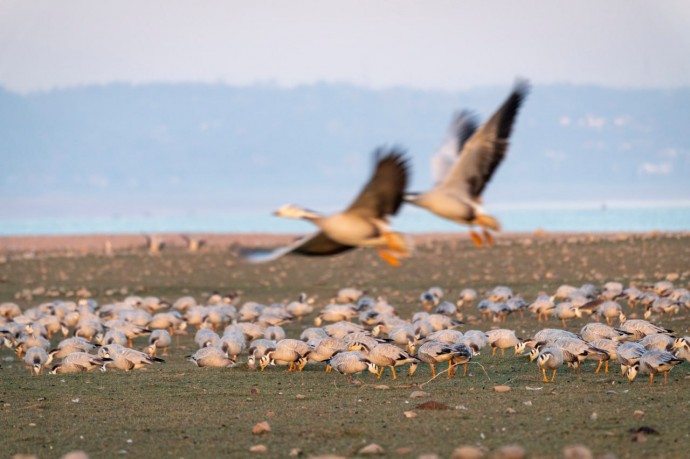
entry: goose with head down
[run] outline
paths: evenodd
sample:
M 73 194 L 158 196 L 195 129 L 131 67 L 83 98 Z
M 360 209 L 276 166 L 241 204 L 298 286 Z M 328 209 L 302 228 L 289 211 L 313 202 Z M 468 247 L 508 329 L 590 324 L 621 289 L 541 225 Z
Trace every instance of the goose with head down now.
M 405 201 L 425 209 L 443 218 L 472 227 L 478 224 L 483 230 L 484 240 L 471 229 L 470 234 L 476 246 L 482 246 L 484 241 L 490 246 L 494 242 L 488 230 L 496 231 L 500 230 L 500 224 L 497 219 L 485 212 L 481 205 L 481 195 L 496 169 L 504 158 L 507 151 L 513 124 L 521 104 L 528 91 L 528 84 L 522 81 L 517 83 L 514 89 L 507 99 L 488 121 L 479 127 L 469 112 L 463 112 L 456 116 L 451 124 L 448 137 L 432 160 L 432 167 L 436 184 L 432 189 L 424 193 L 413 193 L 405 195 Z
M 271 261 L 288 254 L 297 254 L 309 256 L 319 256 L 334 255 L 359 247 L 370 247 L 377 248 L 379 256 L 393 266 L 399 265 L 401 259 L 408 257 L 411 252 L 411 242 L 403 235 L 390 229 L 388 217 L 396 214 L 402 203 L 408 177 L 408 165 L 401 151 L 394 149 L 389 150 L 379 149 L 375 154 L 377 164 L 373 175 L 353 203 L 344 211 L 329 215 L 325 215 L 290 204 L 282 207 L 274 213 L 282 217 L 308 220 L 317 226 L 320 231 L 297 240 L 287 246 L 268 251 L 252 249 L 244 252 L 245 260 L 256 263 Z

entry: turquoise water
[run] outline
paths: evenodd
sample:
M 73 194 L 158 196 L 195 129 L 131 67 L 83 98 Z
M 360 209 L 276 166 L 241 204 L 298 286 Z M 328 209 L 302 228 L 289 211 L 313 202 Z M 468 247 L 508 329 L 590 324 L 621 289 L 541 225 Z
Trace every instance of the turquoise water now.
M 282 219 L 269 214 L 251 213 L 237 213 L 218 215 L 138 216 L 34 218 L 0 219 L 0 235 L 53 235 L 86 234 L 165 233 L 307 233 L 314 228 L 306 222 Z M 690 205 L 635 208 L 518 209 L 495 210 L 493 214 L 502 222 L 504 232 L 530 232 L 538 229 L 561 232 L 645 232 L 654 230 L 667 231 L 690 231 Z M 455 232 L 459 230 L 459 226 L 417 209 L 405 209 L 404 213 L 393 221 L 393 226 L 400 231 L 415 233 L 426 232 Z

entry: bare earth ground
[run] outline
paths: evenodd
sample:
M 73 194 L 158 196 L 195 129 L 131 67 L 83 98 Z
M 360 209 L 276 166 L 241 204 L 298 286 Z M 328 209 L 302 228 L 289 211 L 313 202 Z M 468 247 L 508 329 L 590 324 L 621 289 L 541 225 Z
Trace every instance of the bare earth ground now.
M 16 453 L 31 453 L 43 457 L 55 457 L 80 448 L 94 457 L 286 457 L 292 448 L 300 448 L 305 456 L 331 454 L 354 457 L 362 446 L 374 442 L 384 447 L 386 457 L 415 457 L 430 452 L 446 458 L 459 445 L 479 445 L 492 452 L 507 444 L 522 444 L 530 457 L 559 457 L 564 445 L 585 444 L 598 456 L 610 453 L 618 457 L 687 457 L 690 440 L 687 417 L 690 406 L 690 366 L 687 362 L 674 369 L 665 387 L 660 379 L 650 388 L 644 375 L 630 385 L 613 364 L 610 373 L 594 374 L 591 361 L 578 375 L 559 371 L 554 384 L 543 384 L 535 366 L 507 351 L 505 358 L 493 357 L 484 349 L 466 378 L 430 380 L 429 368 L 421 366 L 414 378 L 391 381 L 387 370 L 381 382 L 369 373 L 358 377 L 362 384 L 352 384 L 340 375 L 326 374 L 318 365 L 308 365 L 303 373 L 288 374 L 283 367 L 268 368 L 263 374 L 240 366 L 233 369 L 197 369 L 183 357 L 194 351 L 193 333 L 178 338 L 165 363 L 145 371 L 31 377 L 9 349 L 0 350 L 0 451 L 6 458 Z M 302 291 L 318 296 L 317 305 L 324 306 L 340 287 L 360 287 L 372 295 L 385 295 L 407 319 L 417 310 L 419 293 L 437 284 L 453 302 L 462 288 L 471 287 L 481 292 L 505 284 L 531 302 L 541 290 L 552 294 L 559 285 L 619 281 L 626 285 L 672 279 L 676 286 L 690 286 L 690 234 L 537 235 L 506 235 L 490 250 L 475 250 L 464 235 L 416 235 L 417 254 L 397 269 L 385 265 L 373 252 L 364 250 L 328 259 L 289 257 L 267 265 L 244 265 L 233 250 L 239 245 L 271 245 L 292 239 L 288 236 L 206 235 L 210 243 L 199 253 L 187 253 L 179 236 L 164 236 L 169 246 L 157 257 L 146 254 L 143 236 L 111 236 L 36 238 L 0 238 L 0 302 L 13 301 L 25 307 L 47 301 L 90 296 L 102 304 L 123 299 L 127 295 L 155 295 L 171 301 L 189 294 L 201 301 L 214 291 L 240 290 L 241 300 L 268 303 L 294 299 Z M 546 326 L 560 328 L 560 322 L 537 323 L 536 318 L 515 316 L 502 325 L 525 337 Z M 652 319 L 682 336 L 690 334 L 690 320 L 682 314 L 676 317 L 657 317 Z M 660 433 L 635 441 L 628 430 L 647 425 Z M 297 337 L 313 316 L 285 327 L 289 337 Z M 252 426 L 261 421 L 269 421 L 272 432 L 261 436 L 251 435 Z M 447 410 L 422 410 L 415 407 L 430 399 L 448 406 Z M 498 324 L 471 320 L 459 329 L 488 329 Z M 257 443 L 268 447 L 265 454 L 248 452 Z M 419 387 L 430 395 L 420 399 L 409 398 Z M 511 392 L 495 393 L 494 385 L 509 384 Z M 568 330 L 578 331 L 586 321 L 569 322 Z M 105 240 L 110 240 L 114 255 L 104 256 Z M 405 418 L 404 411 L 416 411 L 417 417 Z M 641 419 L 633 416 L 635 410 L 645 411 Z M 143 348 L 147 339 L 141 338 L 135 345 Z M 474 308 L 467 308 L 465 316 L 476 314 Z

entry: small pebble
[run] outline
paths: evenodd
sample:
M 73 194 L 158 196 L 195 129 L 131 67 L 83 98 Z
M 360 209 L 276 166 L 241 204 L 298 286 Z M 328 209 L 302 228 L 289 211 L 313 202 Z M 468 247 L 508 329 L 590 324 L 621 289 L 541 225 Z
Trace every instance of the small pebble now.
M 257 445 L 253 445 L 255 446 L 250 447 L 249 451 L 255 453 L 265 453 L 267 452 L 267 448 L 265 445 L 261 444 Z
M 384 453 L 384 450 L 380 445 L 373 443 L 370 444 L 362 448 L 358 451 L 358 454 L 363 455 L 379 455 Z
M 417 417 L 417 413 L 413 411 L 405 411 L 404 414 L 405 417 L 408 418 L 413 418 Z
M 638 419 L 642 419 L 644 417 L 645 413 L 644 411 L 640 410 L 635 410 L 633 414 L 634 418 Z
M 497 459 L 522 459 L 526 457 L 526 452 L 524 448 L 518 445 L 508 445 L 501 448 L 495 453 L 494 458 Z
M 253 425 L 255 426 L 252 428 L 252 432 L 254 435 L 258 435 L 268 433 L 272 430 L 271 429 L 269 423 L 265 421 Z
M 422 391 L 414 391 L 410 394 L 410 398 L 424 398 L 429 396 L 429 393 Z
M 479 459 L 484 456 L 484 451 L 480 448 L 473 446 L 468 445 L 459 447 L 454 450 L 451 455 L 451 459 Z
M 498 386 L 494 386 L 493 389 L 495 392 L 502 393 L 506 392 L 511 391 L 511 387 L 506 385 L 500 385 Z
M 566 446 L 563 450 L 563 459 L 593 459 L 593 454 L 591 450 L 585 446 L 581 445 L 572 445 L 570 446 Z

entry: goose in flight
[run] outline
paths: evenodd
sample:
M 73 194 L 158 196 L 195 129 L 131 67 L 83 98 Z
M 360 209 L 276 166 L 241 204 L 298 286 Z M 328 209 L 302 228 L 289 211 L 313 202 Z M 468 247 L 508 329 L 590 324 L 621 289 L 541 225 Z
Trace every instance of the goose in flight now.
M 493 245 L 493 239 L 488 230 L 499 231 L 501 226 L 498 220 L 485 212 L 481 205 L 481 195 L 496 169 L 503 159 L 507 151 L 513 124 L 522 102 L 528 92 L 528 83 L 520 80 L 503 104 L 486 123 L 480 126 L 469 112 L 463 111 L 454 118 L 450 125 L 448 138 L 439 149 L 432 159 L 432 168 L 435 184 L 431 190 L 423 193 L 411 193 L 404 196 L 405 201 L 428 210 L 441 217 L 458 223 L 470 226 L 470 235 L 476 246 L 481 247 L 485 240 L 487 245 Z M 471 229 L 475 225 L 481 226 L 484 239 Z
M 330 215 L 325 215 L 290 204 L 280 208 L 274 214 L 280 217 L 306 219 L 320 228 L 318 232 L 299 239 L 289 245 L 272 250 L 248 250 L 243 253 L 245 260 L 256 263 L 271 261 L 290 253 L 311 256 L 324 256 L 338 254 L 359 247 L 376 247 L 380 257 L 393 266 L 398 266 L 401 259 L 408 257 L 411 251 L 411 242 L 402 234 L 391 230 L 387 218 L 395 214 L 402 203 L 408 177 L 408 165 L 401 151 L 394 149 L 388 150 L 380 149 L 375 152 L 376 167 L 372 176 L 358 196 L 346 210 Z

